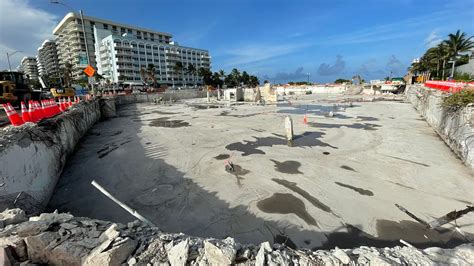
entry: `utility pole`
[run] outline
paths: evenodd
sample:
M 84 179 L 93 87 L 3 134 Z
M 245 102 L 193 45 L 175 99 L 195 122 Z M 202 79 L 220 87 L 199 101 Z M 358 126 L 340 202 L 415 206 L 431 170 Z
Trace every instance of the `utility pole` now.
M 7 57 L 7 59 L 10 73 L 12 71 L 11 69 L 10 56 L 11 56 L 19 52 L 23 52 L 21 51 L 15 51 L 12 53 L 8 53 L 8 52 L 6 53 Z

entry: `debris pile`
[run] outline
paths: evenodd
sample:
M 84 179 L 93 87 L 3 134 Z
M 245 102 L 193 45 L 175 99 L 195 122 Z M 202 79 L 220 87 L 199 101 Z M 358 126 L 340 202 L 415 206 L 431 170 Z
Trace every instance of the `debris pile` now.
M 162 232 L 157 227 L 150 227 L 138 221 L 131 222 L 126 225 L 80 217 L 75 217 L 66 213 L 43 213 L 38 216 L 28 218 L 21 209 L 6 209 L 0 216 L 0 244 L 2 256 L 12 265 L 18 262 L 37 263 L 44 263 L 58 265 L 117 265 L 124 263 L 131 265 L 160 264 L 164 263 L 174 265 L 227 265 L 231 264 L 252 265 L 272 264 L 276 265 L 301 264 L 367 264 L 378 265 L 401 264 L 468 264 L 474 260 L 474 244 L 465 244 L 452 249 L 431 248 L 420 250 L 410 246 L 389 248 L 358 247 L 353 249 L 311 250 L 295 250 L 283 245 L 266 242 L 259 245 L 244 245 L 237 243 L 230 237 L 223 240 L 198 238 L 180 234 L 173 234 Z

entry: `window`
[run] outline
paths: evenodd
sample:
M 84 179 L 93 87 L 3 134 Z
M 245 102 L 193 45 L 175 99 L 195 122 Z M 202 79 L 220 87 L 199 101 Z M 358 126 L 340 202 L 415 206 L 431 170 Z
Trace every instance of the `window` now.
M 131 34 L 133 33 L 131 29 L 127 29 L 128 33 Z
M 115 31 L 117 31 L 117 27 L 116 26 L 112 26 L 112 30 Z
M 108 25 L 107 24 L 103 24 L 103 29 L 108 29 Z
M 93 26 L 95 25 L 95 22 L 94 21 L 90 21 L 90 25 Z
M 143 44 L 139 44 L 139 48 L 144 48 L 144 45 Z

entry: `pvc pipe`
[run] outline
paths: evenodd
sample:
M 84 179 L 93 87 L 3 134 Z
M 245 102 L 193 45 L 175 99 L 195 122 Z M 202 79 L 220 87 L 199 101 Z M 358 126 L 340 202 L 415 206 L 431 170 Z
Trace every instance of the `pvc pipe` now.
M 152 226 L 156 227 L 153 223 L 141 215 L 135 210 L 131 208 L 116 198 L 112 195 L 105 189 L 94 180 L 90 183 L 95 187 L 101 192 L 116 203 L 121 207 L 140 220 L 145 223 Z

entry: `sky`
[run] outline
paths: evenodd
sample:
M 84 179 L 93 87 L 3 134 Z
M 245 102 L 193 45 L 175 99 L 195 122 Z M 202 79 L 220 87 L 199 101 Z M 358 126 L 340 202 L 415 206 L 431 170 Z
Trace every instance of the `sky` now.
M 45 39 L 53 39 L 52 30 L 67 12 L 81 9 L 87 15 L 174 34 L 173 39 L 181 45 L 209 50 L 212 58 L 212 71 L 223 69 L 228 73 L 234 67 L 275 83 L 291 81 L 306 81 L 309 76 L 311 82 L 332 82 L 339 78 L 351 79 L 356 74 L 367 80 L 384 78 L 388 76 L 403 76 L 414 58 L 420 57 L 426 49 L 438 43 L 450 33 L 459 29 L 474 36 L 474 1 L 470 0 L 314 0 L 124 0 L 60 0 L 68 6 L 51 4 L 49 0 L 0 0 L 0 69 L 7 69 L 6 52 L 23 51 L 11 57 L 12 68 L 16 67 L 23 56 L 35 56 L 37 49 Z

